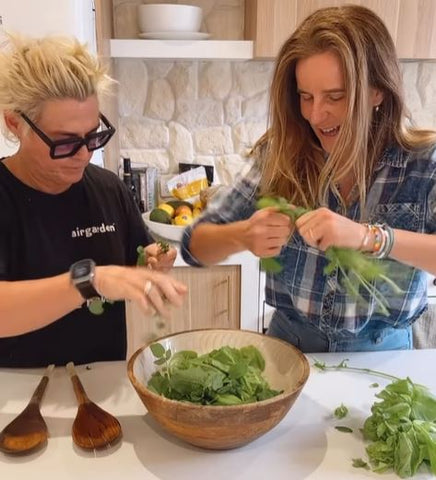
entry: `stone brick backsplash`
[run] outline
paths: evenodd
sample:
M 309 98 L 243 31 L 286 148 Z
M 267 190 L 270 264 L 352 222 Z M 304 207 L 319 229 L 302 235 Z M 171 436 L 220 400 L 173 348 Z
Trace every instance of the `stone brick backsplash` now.
M 119 83 L 120 140 L 121 154 L 130 157 L 133 162 L 157 167 L 162 173 L 177 173 L 179 162 L 214 165 L 217 179 L 226 184 L 231 183 L 238 172 L 247 167 L 246 153 L 267 128 L 268 108 L 268 91 L 274 67 L 273 61 L 182 61 L 127 59 L 116 59 L 114 63 L 115 75 Z M 402 63 L 407 104 L 415 123 L 420 126 L 436 128 L 436 63 L 418 61 Z M 172 0 L 172 3 L 187 3 L 203 7 L 203 21 L 201 30 L 212 34 L 212 38 L 243 40 L 244 0 Z M 114 0 L 114 33 L 116 38 L 137 38 L 139 33 L 136 10 L 139 3 L 169 3 L 163 0 Z
M 128 59 L 117 59 L 115 63 L 115 75 L 119 82 L 120 135 L 121 154 L 130 157 L 134 162 L 156 167 L 163 173 L 174 173 L 178 171 L 178 162 L 184 162 L 214 165 L 217 179 L 228 184 L 247 164 L 246 153 L 267 128 L 268 90 L 274 67 L 274 62 L 180 61 L 167 61 Z M 436 128 L 436 62 L 403 62 L 402 66 L 405 84 L 406 100 L 414 122 L 420 126 Z

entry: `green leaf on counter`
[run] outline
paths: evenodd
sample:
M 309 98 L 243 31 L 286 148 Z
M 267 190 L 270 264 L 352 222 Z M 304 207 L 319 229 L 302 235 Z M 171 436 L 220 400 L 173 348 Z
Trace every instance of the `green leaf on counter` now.
M 341 432 L 348 433 L 352 433 L 353 431 L 352 429 L 346 426 L 335 426 L 335 429 Z
M 363 468 L 367 470 L 370 470 L 370 468 L 367 462 L 360 458 L 356 458 L 352 459 L 352 466 L 356 468 Z
M 344 405 L 342 404 L 334 410 L 334 416 L 339 419 L 341 419 L 347 416 L 348 412 L 348 408 Z
M 323 371 L 341 369 L 380 376 L 392 380 L 384 389 L 374 396 L 382 401 L 375 402 L 371 407 L 371 415 L 365 420 L 362 431 L 365 440 L 369 440 L 366 450 L 372 470 L 379 473 L 392 470 L 401 478 L 411 477 L 417 473 L 422 464 L 426 464 L 432 474 L 436 476 L 436 398 L 425 386 L 416 384 L 409 378 L 401 378 L 368 368 L 349 367 L 346 360 L 343 360 L 339 365 L 328 365 L 318 361 L 314 363 L 315 367 Z M 334 427 L 341 431 L 348 431 L 348 427 Z

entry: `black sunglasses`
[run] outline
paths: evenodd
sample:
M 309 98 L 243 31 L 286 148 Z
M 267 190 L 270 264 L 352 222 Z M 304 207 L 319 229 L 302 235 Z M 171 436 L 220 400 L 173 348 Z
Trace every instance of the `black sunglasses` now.
M 99 117 L 106 129 L 99 131 L 90 133 L 82 137 L 73 137 L 66 139 L 53 141 L 43 132 L 22 112 L 21 116 L 31 128 L 41 139 L 45 143 L 50 147 L 50 157 L 53 159 L 59 159 L 72 156 L 79 151 L 82 146 L 86 145 L 88 151 L 93 151 L 101 148 L 107 144 L 110 139 L 114 134 L 116 130 L 114 126 L 110 123 L 104 115 L 100 113 Z

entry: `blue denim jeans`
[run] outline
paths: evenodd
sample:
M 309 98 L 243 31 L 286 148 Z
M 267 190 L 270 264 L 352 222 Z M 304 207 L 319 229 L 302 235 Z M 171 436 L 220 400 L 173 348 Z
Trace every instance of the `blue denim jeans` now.
M 299 319 L 291 319 L 277 310 L 273 316 L 266 334 L 279 338 L 292 344 L 305 353 L 321 352 L 371 351 L 413 349 L 412 327 L 403 328 L 394 328 L 382 322 L 370 322 L 364 329 L 357 333 L 352 333 L 347 331 L 326 333 L 310 322 L 304 322 Z

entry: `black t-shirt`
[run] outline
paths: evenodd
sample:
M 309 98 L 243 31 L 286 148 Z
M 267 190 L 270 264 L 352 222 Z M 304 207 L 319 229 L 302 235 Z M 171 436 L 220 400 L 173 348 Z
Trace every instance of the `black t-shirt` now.
M 114 173 L 91 164 L 86 168 L 83 179 L 61 194 L 47 194 L 30 188 L 17 179 L 0 160 L 0 280 L 15 281 L 45 278 L 66 272 L 74 262 L 84 258 L 91 258 L 99 265 L 135 265 L 137 256 L 136 249 L 138 245 L 147 245 L 153 241 L 147 231 L 137 207 L 125 186 Z M 72 360 L 77 364 L 99 361 L 126 359 L 126 330 L 124 301 L 105 306 L 105 312 L 101 315 L 92 315 L 85 305 L 42 329 L 22 335 L 0 339 L 0 367 L 36 367 L 50 364 L 63 365 Z M 8 318 L 1 318 L 0 322 L 7 322 Z

